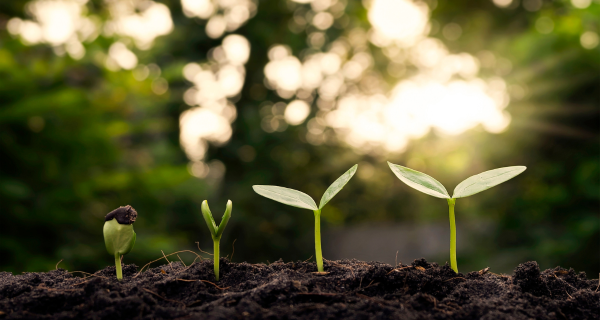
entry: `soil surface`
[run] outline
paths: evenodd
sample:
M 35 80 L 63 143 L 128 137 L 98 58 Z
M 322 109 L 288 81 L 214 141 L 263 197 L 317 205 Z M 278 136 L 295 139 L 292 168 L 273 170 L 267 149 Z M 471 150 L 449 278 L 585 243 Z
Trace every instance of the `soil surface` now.
M 0 319 L 573 319 L 600 319 L 600 299 L 599 280 L 588 280 L 585 274 L 558 267 L 541 272 L 536 262 L 523 263 L 514 270 L 513 275 L 500 275 L 484 270 L 462 274 L 455 274 L 449 266 L 416 259 L 411 265 L 392 266 L 383 263 L 352 260 L 328 261 L 324 264 L 327 274 L 317 274 L 315 264 L 307 262 L 262 264 L 234 263 L 221 259 L 221 281 L 215 281 L 211 261 L 205 260 L 185 267 L 181 262 L 174 262 L 139 273 L 135 265 L 124 266 L 124 278 L 122 282 L 116 281 L 114 265 L 84 278 L 60 269 L 44 273 L 25 273 L 19 276 L 4 272 L 0 274 Z

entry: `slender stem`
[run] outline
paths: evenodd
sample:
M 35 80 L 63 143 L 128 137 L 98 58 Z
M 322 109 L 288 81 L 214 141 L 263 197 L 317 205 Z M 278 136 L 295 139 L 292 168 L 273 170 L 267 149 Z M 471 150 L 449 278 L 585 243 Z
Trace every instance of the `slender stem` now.
M 121 281 L 123 277 L 122 275 L 121 256 L 119 253 L 115 253 L 115 263 L 117 279 L 120 281 Z
M 214 243 L 214 274 L 215 272 L 216 281 L 219 281 L 219 261 L 220 255 L 219 251 L 220 243 L 220 239 L 213 239 Z
M 323 261 L 321 247 L 320 221 L 320 215 L 321 211 L 320 210 L 316 210 L 314 211 L 315 219 L 315 247 L 316 257 L 318 272 L 324 272 L 323 265 Z
M 449 208 L 450 233 L 450 259 L 451 267 L 457 274 L 458 272 L 456 258 L 456 232 L 455 217 L 454 210 L 456 199 L 447 199 L 448 204 Z

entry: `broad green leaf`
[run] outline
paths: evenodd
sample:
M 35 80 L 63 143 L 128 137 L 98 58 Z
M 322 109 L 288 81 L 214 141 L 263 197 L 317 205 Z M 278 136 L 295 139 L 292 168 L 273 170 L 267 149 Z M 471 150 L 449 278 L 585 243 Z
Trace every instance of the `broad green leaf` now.
M 348 182 L 353 176 L 357 170 L 357 164 L 352 167 L 335 181 L 335 182 L 331 184 L 325 192 L 320 201 L 319 210 L 323 208 Z
M 447 191 L 443 185 L 432 177 L 428 175 L 415 170 L 388 162 L 388 164 L 395 175 L 403 182 L 409 186 L 417 190 L 427 194 L 435 197 L 449 199 L 450 197 Z
M 287 188 L 277 186 L 263 185 L 256 185 L 252 187 L 256 193 L 263 196 L 268 198 L 291 206 L 312 210 L 318 210 L 316 204 L 312 198 L 306 194 L 302 192 L 295 190 Z
M 455 189 L 453 194 L 453 198 L 460 198 L 469 196 L 491 188 L 512 178 L 527 170 L 525 166 L 513 166 L 511 167 L 507 167 L 490 170 L 470 177 L 460 183 Z

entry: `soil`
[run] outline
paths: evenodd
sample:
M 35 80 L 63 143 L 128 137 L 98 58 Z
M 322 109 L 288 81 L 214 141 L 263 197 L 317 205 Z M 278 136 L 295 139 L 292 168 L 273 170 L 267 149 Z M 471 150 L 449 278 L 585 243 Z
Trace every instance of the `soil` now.
M 541 272 L 536 262 L 523 263 L 514 270 L 513 275 L 499 275 L 486 270 L 455 274 L 447 264 L 443 266 L 420 259 L 409 265 L 401 264 L 395 267 L 383 263 L 352 260 L 328 261 L 324 264 L 327 274 L 318 274 L 314 263 L 305 262 L 287 263 L 280 261 L 269 264 L 232 263 L 222 258 L 221 263 L 221 281 L 215 281 L 211 261 L 206 260 L 187 266 L 177 261 L 139 273 L 135 265 L 125 265 L 123 282 L 116 281 L 114 265 L 82 278 L 62 269 L 43 273 L 25 273 L 19 276 L 4 272 L 0 274 L 0 319 L 450 319 L 600 319 L 600 299 L 599 280 L 588 280 L 585 274 L 558 267 Z

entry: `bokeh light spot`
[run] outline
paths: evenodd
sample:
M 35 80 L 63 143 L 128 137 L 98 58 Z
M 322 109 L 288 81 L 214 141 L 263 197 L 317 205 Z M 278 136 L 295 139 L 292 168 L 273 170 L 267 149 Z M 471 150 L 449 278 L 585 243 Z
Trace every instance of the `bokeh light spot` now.
M 493 0 L 493 3 L 497 6 L 501 8 L 505 8 L 510 6 L 512 4 L 513 0 Z
M 294 100 L 288 104 L 285 110 L 284 117 L 286 122 L 291 125 L 298 125 L 302 123 L 306 119 L 310 112 L 310 107 L 305 101 L 299 100 Z
M 575 7 L 579 9 L 584 9 L 588 7 L 591 4 L 592 0 L 571 0 L 571 4 Z
M 373 0 L 369 10 L 368 17 L 375 31 L 387 40 L 394 40 L 403 45 L 411 45 L 424 35 L 427 30 L 428 20 L 428 7 L 424 4 L 420 4 L 407 0 Z
M 129 70 L 133 69 L 137 64 L 138 60 L 135 54 L 127 48 L 124 43 L 119 42 L 115 42 L 117 43 L 112 44 L 109 50 L 109 56 L 119 67 L 124 69 Z
M 536 20 L 535 26 L 537 31 L 543 34 L 548 34 L 552 32 L 554 28 L 554 23 L 552 19 L 548 17 L 541 17 Z
M 587 31 L 582 34 L 580 38 L 580 42 L 583 48 L 590 50 L 595 48 L 599 43 L 599 38 L 598 34 L 592 31 Z

